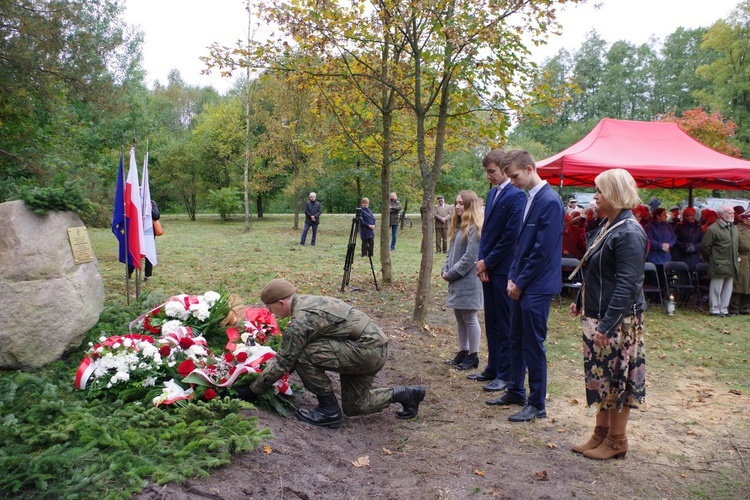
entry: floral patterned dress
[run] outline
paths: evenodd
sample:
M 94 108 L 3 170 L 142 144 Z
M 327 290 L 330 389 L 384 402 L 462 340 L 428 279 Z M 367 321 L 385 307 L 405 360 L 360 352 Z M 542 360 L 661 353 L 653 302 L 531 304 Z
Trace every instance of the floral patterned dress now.
M 591 413 L 613 409 L 620 411 L 623 407 L 638 408 L 645 400 L 645 378 L 646 374 L 643 317 L 638 298 L 642 296 L 642 279 L 646 245 L 645 235 L 637 233 L 633 228 L 637 224 L 634 219 L 628 230 L 625 225 L 613 230 L 599 241 L 593 238 L 592 250 L 586 258 L 582 296 L 582 320 L 585 384 L 587 404 Z M 593 343 L 596 329 L 610 337 L 610 344 L 601 349 Z M 599 229 L 597 236 L 607 230 L 608 225 Z M 623 217 L 630 216 L 629 210 Z

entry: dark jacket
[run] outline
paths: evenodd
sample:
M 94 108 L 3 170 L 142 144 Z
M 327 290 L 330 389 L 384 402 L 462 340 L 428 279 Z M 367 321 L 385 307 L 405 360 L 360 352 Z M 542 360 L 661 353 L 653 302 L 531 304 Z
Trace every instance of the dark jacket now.
M 676 241 L 672 249 L 672 261 L 686 262 L 692 271 L 698 262 L 700 262 L 700 246 L 703 236 L 701 225 L 697 222 L 690 222 L 683 220 L 674 226 Z
M 491 274 L 506 277 L 514 257 L 516 242 L 523 219 L 523 214 L 526 202 L 526 193 L 508 183 L 495 201 L 498 186 L 489 191 L 485 208 L 478 259 L 483 260 L 485 265 Z
M 401 210 L 401 206 L 400 201 L 396 200 L 395 201 L 391 200 L 390 203 L 390 226 L 398 225 L 400 221 L 399 220 L 399 214 Z
M 158 206 L 156 202 L 152 200 L 151 202 L 151 206 L 152 220 L 156 221 L 160 219 L 160 212 Z
M 546 183 L 533 199 L 526 218 L 523 222 L 517 238 L 513 261 L 510 268 L 508 276 L 524 294 L 544 294 L 553 295 L 561 292 L 562 286 L 561 274 L 562 240 L 564 209 L 560 198 L 550 185 Z
M 374 239 L 374 230 L 369 227 L 371 225 L 376 225 L 376 220 L 373 213 L 369 207 L 367 208 L 361 208 L 361 212 L 360 235 L 361 239 Z
M 582 295 L 586 298 L 583 307 L 585 317 L 598 319 L 600 323 L 597 329 L 607 335 L 614 336 L 615 330 L 625 318 L 633 317 L 636 312 L 642 312 L 645 308 L 645 300 L 643 295 L 644 267 L 647 251 L 647 237 L 639 223 L 634 219 L 630 210 L 623 210 L 611 224 L 615 224 L 624 219 L 629 219 L 613 230 L 588 257 L 584 266 L 584 282 Z M 604 230 L 604 224 L 592 234 L 587 234 L 587 244 L 591 245 L 600 231 Z
M 315 202 L 308 200 L 305 206 L 305 223 L 309 225 L 318 225 L 320 220 L 320 216 L 322 211 L 322 207 L 320 202 L 316 200 Z M 310 216 L 315 216 L 315 220 L 313 221 Z

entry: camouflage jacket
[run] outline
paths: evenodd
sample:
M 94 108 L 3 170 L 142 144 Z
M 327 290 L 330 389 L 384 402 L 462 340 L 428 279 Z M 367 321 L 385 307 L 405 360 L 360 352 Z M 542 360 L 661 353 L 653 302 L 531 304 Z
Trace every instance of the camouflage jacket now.
M 358 324 L 365 314 L 336 298 L 321 296 L 295 295 L 291 308 L 291 318 L 283 334 L 280 347 L 275 358 L 269 362 L 259 377 L 252 383 L 251 388 L 255 393 L 262 393 L 286 373 L 291 373 L 300 355 L 311 342 L 322 340 L 343 342 L 353 337 Z M 368 325 L 361 334 L 357 343 L 367 348 L 381 346 L 387 343 L 387 338 L 371 320 Z

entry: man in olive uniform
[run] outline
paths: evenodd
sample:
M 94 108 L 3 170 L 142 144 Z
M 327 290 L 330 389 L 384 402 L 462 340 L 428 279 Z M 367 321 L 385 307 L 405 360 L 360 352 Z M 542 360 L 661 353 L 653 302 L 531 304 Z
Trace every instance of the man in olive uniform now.
M 411 418 L 416 416 L 426 391 L 424 386 L 411 386 L 387 388 L 371 388 L 375 376 L 384 367 L 387 351 L 387 338 L 380 328 L 364 313 L 335 298 L 320 296 L 298 295 L 294 286 L 286 280 L 277 278 L 270 281 L 262 290 L 261 299 L 278 319 L 291 317 L 283 336 L 279 350 L 260 375 L 249 387 L 254 394 L 261 394 L 286 373 L 296 370 L 306 389 L 316 395 L 320 406 L 312 409 L 298 409 L 296 413 L 299 419 L 313 425 L 334 428 L 341 426 L 343 416 L 326 370 L 340 373 L 343 412 L 349 416 L 363 415 L 381 411 L 392 403 L 400 403 L 403 408 L 396 413 L 398 418 Z
M 436 253 L 447 253 L 448 237 L 448 230 L 450 225 L 450 221 L 452 217 L 452 210 L 451 205 L 446 204 L 443 196 L 440 194 L 437 198 L 438 203 L 435 205 L 434 210 L 436 242 Z

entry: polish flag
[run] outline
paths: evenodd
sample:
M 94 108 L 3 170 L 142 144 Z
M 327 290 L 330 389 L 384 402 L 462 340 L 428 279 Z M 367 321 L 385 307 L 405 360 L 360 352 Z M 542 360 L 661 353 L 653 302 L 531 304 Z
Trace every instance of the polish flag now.
M 132 264 L 136 268 L 141 269 L 142 265 L 142 259 L 145 255 L 145 240 L 141 208 L 141 199 L 139 182 L 138 177 L 138 168 L 136 160 L 135 148 L 131 148 L 130 163 L 125 189 L 125 213 L 128 226 L 127 236 L 128 240 L 127 243 L 130 254 L 136 258 Z

